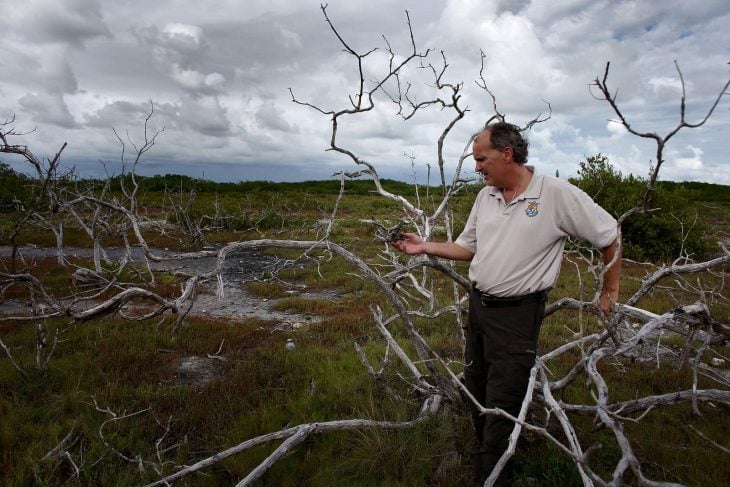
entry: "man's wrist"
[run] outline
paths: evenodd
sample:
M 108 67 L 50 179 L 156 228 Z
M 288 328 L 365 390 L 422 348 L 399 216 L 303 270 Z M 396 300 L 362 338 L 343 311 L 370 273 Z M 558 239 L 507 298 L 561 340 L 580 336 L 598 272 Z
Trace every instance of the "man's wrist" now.
M 610 305 L 613 306 L 618 301 L 613 297 L 615 293 L 606 290 L 602 290 L 600 293 L 599 299 L 603 297 L 608 298 Z

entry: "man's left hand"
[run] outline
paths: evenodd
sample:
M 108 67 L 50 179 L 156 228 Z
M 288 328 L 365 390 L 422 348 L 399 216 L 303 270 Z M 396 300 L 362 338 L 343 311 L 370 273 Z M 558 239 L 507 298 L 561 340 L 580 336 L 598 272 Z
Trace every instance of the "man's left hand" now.
M 611 294 L 605 291 L 601 291 L 599 298 L 599 306 L 603 313 L 607 316 L 612 312 L 613 308 L 617 301 L 617 297 L 612 296 Z

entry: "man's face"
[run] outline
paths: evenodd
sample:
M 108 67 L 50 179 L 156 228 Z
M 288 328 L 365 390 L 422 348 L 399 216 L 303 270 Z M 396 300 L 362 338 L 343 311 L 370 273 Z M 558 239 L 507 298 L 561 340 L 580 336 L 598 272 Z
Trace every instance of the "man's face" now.
M 483 176 L 487 185 L 498 187 L 502 187 L 504 178 L 508 164 L 507 149 L 497 149 L 492 146 L 490 139 L 490 133 L 486 131 L 480 134 L 476 139 L 473 145 L 473 156 L 476 164 L 475 170 Z

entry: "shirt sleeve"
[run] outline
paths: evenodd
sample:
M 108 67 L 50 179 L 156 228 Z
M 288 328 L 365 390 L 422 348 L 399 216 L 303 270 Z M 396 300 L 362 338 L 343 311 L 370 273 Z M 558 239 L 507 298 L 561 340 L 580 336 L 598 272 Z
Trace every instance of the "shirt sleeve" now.
M 618 235 L 617 221 L 608 212 L 593 201 L 585 192 L 573 185 L 568 183 L 569 189 L 565 191 L 566 209 L 560 228 L 568 234 L 588 241 L 598 249 L 603 249 L 612 243 Z

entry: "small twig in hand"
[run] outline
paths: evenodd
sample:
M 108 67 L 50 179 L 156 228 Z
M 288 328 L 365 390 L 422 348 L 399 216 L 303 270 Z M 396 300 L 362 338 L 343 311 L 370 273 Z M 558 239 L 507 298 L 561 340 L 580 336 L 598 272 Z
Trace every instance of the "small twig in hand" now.
M 402 233 L 403 221 L 399 222 L 394 226 L 387 226 L 374 220 L 359 220 L 363 223 L 367 223 L 375 226 L 375 240 L 387 243 L 398 241 L 403 239 Z

